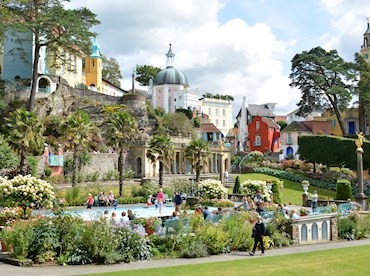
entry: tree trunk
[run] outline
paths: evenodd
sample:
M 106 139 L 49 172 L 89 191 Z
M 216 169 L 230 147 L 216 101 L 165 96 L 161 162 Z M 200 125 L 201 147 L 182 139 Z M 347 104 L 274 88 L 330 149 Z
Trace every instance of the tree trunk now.
M 200 178 L 200 164 L 199 160 L 196 164 L 195 170 L 196 172 L 196 182 L 199 182 Z
M 75 186 L 77 183 L 77 179 L 78 163 L 78 158 L 77 145 L 74 145 L 73 150 L 73 160 L 72 177 L 72 186 Z
M 365 102 L 363 98 L 361 91 L 359 94 L 359 128 L 360 133 L 362 131 L 365 135 L 366 131 L 365 114 Z
M 124 150 L 125 149 L 121 148 L 119 154 L 119 158 L 118 162 L 119 166 L 119 196 L 122 197 L 123 193 L 123 189 L 124 171 Z
M 337 104 L 336 98 L 334 94 L 334 99 L 332 99 L 329 95 L 328 97 L 329 101 L 330 101 L 332 106 L 334 110 L 334 112 L 336 116 L 340 127 L 342 132 L 342 134 L 344 137 L 347 133 L 345 129 L 344 123 L 339 110 Z
M 159 186 L 162 187 L 163 185 L 163 168 L 164 170 L 163 162 L 159 162 Z
M 34 51 L 34 55 L 32 77 L 31 90 L 30 94 L 28 107 L 28 111 L 33 112 L 34 110 L 35 101 L 36 95 L 36 89 L 38 85 L 38 81 L 37 83 L 38 77 L 38 64 L 40 56 L 40 54 L 39 52 L 41 47 L 40 46 L 37 42 L 35 45 Z M 35 41 L 39 40 L 38 39 L 36 36 Z
M 21 175 L 25 175 L 26 173 L 26 157 L 23 151 L 21 151 L 20 154 L 20 166 L 19 164 L 20 173 Z

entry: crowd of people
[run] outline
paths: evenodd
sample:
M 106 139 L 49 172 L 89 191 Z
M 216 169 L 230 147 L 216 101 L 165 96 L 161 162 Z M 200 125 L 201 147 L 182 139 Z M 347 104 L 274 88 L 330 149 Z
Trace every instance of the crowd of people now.
M 88 197 L 86 203 L 85 201 L 85 205 L 87 206 L 87 209 L 91 209 L 93 206 L 97 206 L 99 207 L 104 206 L 108 207 L 107 206 L 115 207 L 113 208 L 117 209 L 118 202 L 114 195 L 115 194 L 111 191 L 110 191 L 107 197 L 104 192 L 100 192 L 95 199 L 90 192 L 88 195 Z
M 110 216 L 108 210 L 105 210 L 100 220 L 104 222 L 109 223 L 113 225 L 122 224 L 129 224 L 129 222 L 135 219 L 135 215 L 131 209 L 128 209 L 126 214 L 125 210 L 121 212 L 121 216 L 119 219 L 116 212 L 112 212 L 112 213 Z

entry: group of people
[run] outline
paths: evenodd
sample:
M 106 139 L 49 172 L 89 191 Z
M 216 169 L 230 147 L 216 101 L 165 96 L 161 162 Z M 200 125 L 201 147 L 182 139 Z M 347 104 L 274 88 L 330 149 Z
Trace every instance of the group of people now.
M 112 224 L 113 225 L 122 224 L 126 224 L 130 221 L 135 219 L 135 215 L 131 209 L 128 209 L 127 212 L 123 211 L 120 218 L 118 218 L 116 212 L 112 212 L 111 216 L 109 215 L 109 211 L 107 210 L 105 210 L 101 218 L 100 217 L 101 221 Z
M 107 197 L 104 192 L 100 192 L 97 197 L 97 201 L 95 203 L 95 200 L 91 193 L 88 194 L 88 197 L 86 203 L 85 201 L 85 205 L 87 205 L 87 209 L 91 209 L 94 204 L 97 206 L 113 206 L 116 210 L 118 203 L 118 202 L 114 195 L 114 194 L 111 190 L 108 195 Z

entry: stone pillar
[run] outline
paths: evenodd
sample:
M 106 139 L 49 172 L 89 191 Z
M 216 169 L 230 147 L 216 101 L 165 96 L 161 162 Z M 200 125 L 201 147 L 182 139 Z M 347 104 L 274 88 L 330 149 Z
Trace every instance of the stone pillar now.
M 337 241 L 338 239 L 338 228 L 337 217 L 334 217 L 330 218 L 330 229 L 331 235 L 330 239 L 333 241 Z
M 222 184 L 225 184 L 224 172 L 224 168 L 223 155 L 221 152 L 219 155 L 220 169 L 219 173 L 220 179 Z
M 357 166 L 358 186 L 358 193 L 355 198 L 356 198 L 356 201 L 361 205 L 363 210 L 367 210 L 367 197 L 364 193 L 363 174 L 363 149 L 360 147 L 358 147 L 356 151 L 357 153 Z
M 307 200 L 308 202 L 308 194 L 304 193 L 302 195 L 303 203 L 302 201 L 302 206 L 307 207 L 311 207 L 309 206 Z
M 300 235 L 299 230 L 299 226 L 296 224 L 292 224 L 292 240 L 294 245 L 300 244 L 299 243 L 299 239 Z

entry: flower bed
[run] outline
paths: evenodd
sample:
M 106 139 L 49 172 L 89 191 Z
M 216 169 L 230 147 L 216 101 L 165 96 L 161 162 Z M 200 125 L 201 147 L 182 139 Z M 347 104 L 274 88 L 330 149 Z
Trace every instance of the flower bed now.
M 208 198 L 210 199 L 217 198 L 221 198 L 222 195 L 227 193 L 227 188 L 223 187 L 221 181 L 212 179 L 206 179 L 208 180 L 204 180 L 200 181 L 198 188 L 200 193 L 201 193 L 204 198 Z
M 244 194 L 252 198 L 254 198 L 259 190 L 260 192 L 261 190 L 261 194 L 265 202 L 266 201 L 270 201 L 270 195 L 268 192 L 267 185 L 266 181 L 256 180 L 245 180 L 247 181 L 243 181 L 240 185 L 240 193 Z

